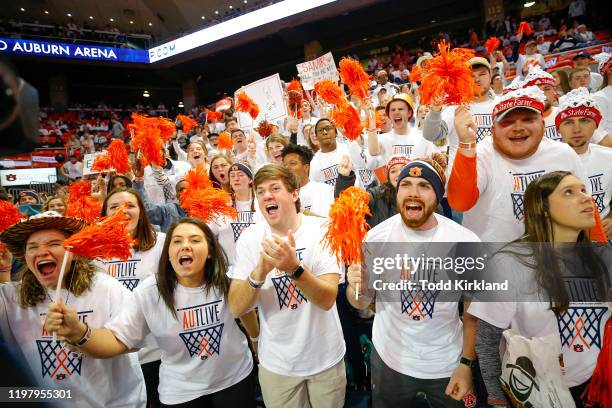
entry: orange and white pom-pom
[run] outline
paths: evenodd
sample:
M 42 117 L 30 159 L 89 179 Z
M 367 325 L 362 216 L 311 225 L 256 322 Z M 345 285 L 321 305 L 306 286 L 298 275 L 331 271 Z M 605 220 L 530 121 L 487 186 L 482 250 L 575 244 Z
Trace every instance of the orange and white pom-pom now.
M 129 221 L 124 206 L 112 214 L 101 219 L 100 221 L 86 227 L 68 238 L 64 241 L 64 245 L 73 254 L 93 259 L 107 260 L 117 258 L 124 261 L 130 258 L 132 254 L 131 251 L 136 242 L 131 236 L 127 229 Z
M 196 127 L 197 123 L 194 119 L 185 115 L 179 114 L 178 116 L 177 114 L 177 119 L 181 121 L 182 125 L 182 129 L 184 133 L 189 133 L 192 129 Z
M 439 45 L 439 53 L 427 62 L 427 70 L 423 76 L 419 90 L 420 100 L 420 104 L 425 105 L 435 104 L 436 105 L 466 105 L 472 102 L 476 85 L 472 77 L 472 71 L 468 60 L 474 56 L 474 51 L 465 49 L 457 48 L 450 50 L 449 44 L 442 40 Z
M 212 123 L 219 122 L 223 115 L 223 112 L 219 111 L 214 111 L 207 109 L 205 110 L 206 114 L 206 117 L 208 122 Z
M 66 202 L 66 216 L 78 218 L 82 219 L 89 223 L 95 222 L 101 215 L 101 203 L 97 200 L 91 197 L 92 186 L 87 181 L 79 180 L 71 184 L 68 189 L 68 196 Z
M 229 132 L 225 131 L 224 131 L 219 134 L 217 148 L 220 150 L 232 150 L 234 145 L 233 141 Z
M 369 89 L 369 77 L 359 62 L 350 58 L 343 58 L 339 64 L 339 71 L 342 82 L 348 86 L 351 94 L 356 96 L 359 100 L 363 100 L 369 97 L 368 87 Z
M 369 228 L 365 220 L 366 215 L 372 215 L 368 205 L 370 197 L 366 191 L 357 187 L 349 187 L 340 194 L 331 207 L 327 224 L 327 230 L 324 237 L 325 246 L 330 248 L 339 263 L 348 264 L 361 263 L 363 258 L 362 247 L 362 243 L 366 235 Z
M 256 119 L 259 114 L 259 108 L 257 104 L 244 92 L 239 92 L 236 96 L 235 110 L 240 112 L 244 112 L 250 115 L 252 119 Z
M 315 91 L 320 98 L 327 103 L 334 105 L 339 104 L 344 99 L 342 91 L 335 81 L 328 80 L 324 80 L 317 82 L 314 86 Z
M 263 138 L 267 138 L 269 136 L 273 134 L 274 129 L 272 124 L 265 120 L 262 120 L 256 129 L 257 133 Z

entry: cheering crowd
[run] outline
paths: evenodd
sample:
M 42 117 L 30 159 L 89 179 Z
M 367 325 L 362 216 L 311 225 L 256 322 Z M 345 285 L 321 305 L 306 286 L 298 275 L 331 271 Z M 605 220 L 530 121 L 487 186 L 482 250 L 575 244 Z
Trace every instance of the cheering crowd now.
M 73 389 L 73 403 L 90 407 L 256 407 L 344 407 L 348 372 L 353 383 L 364 362 L 359 341 L 354 338 L 354 321 L 372 319 L 371 349 L 366 362 L 373 407 L 411 406 L 424 395 L 431 407 L 526 406 L 500 379 L 505 366 L 499 352 L 507 328 L 529 339 L 553 334 L 563 357 L 563 376 L 557 394 L 567 393 L 578 407 L 609 407 L 612 398 L 602 365 L 610 368 L 610 344 L 611 258 L 591 241 L 606 246 L 612 234 L 612 130 L 611 55 L 596 55 L 602 90 L 591 89 L 588 67 L 582 85 L 560 95 L 555 78 L 541 67 L 537 58 L 525 58 L 523 74 L 497 94 L 493 89 L 494 69 L 489 58 L 474 56 L 460 61 L 472 81 L 462 104 L 447 100 L 461 78 L 431 97 L 430 85 L 440 54 L 420 59 L 410 87 L 401 92 L 381 72 L 374 88 L 361 93 L 345 81 L 334 102 L 329 97 L 334 88 L 306 91 L 294 82 L 285 88 L 289 117 L 283 121 L 241 129 L 242 101 L 229 99 L 218 111 L 176 118 L 175 127 L 160 143 L 161 161 L 147 156 L 155 146 L 130 150 L 128 168 L 102 171 L 66 186 L 43 203 L 35 192 L 24 191 L 14 200 L 30 216 L 1 226 L 0 313 L 2 344 L 41 387 Z M 325 242 L 328 223 L 337 217 L 340 198 L 356 189 L 368 196 L 364 244 L 506 242 L 509 246 L 571 243 L 585 246 L 580 267 L 595 289 L 595 299 L 573 299 L 563 283 L 563 261 L 540 251 L 495 254 L 497 262 L 512 262 L 544 297 L 531 302 L 485 303 L 461 291 L 445 302 L 424 301 L 425 291 L 408 303 L 367 287 L 368 269 L 360 262 L 344 263 Z M 125 213 L 127 233 L 132 241 L 129 256 L 94 259 L 75 255 L 63 242 L 88 226 L 71 206 L 87 201 L 98 203 L 96 218 Z M 215 191 L 227 193 L 219 207 L 232 209 L 206 221 L 197 217 L 183 198 L 195 188 L 194 175 L 204 173 Z M 3 212 L 13 205 L 3 193 Z M 86 183 L 77 193 L 74 183 Z M 356 121 L 345 120 L 354 111 Z M 584 318 L 594 312 L 599 319 Z

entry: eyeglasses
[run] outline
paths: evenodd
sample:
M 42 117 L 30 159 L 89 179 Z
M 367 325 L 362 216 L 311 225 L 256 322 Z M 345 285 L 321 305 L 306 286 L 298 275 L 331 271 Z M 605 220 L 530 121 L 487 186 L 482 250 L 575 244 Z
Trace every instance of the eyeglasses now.
M 327 126 L 325 127 L 324 127 L 316 129 L 316 133 L 329 132 L 335 128 L 332 126 Z

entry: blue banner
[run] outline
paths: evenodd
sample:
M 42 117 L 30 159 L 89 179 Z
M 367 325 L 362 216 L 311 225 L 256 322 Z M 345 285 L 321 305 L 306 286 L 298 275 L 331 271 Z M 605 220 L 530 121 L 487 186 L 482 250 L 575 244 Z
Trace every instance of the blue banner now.
M 120 48 L 83 44 L 73 44 L 59 43 L 22 39 L 0 38 L 0 54 L 17 54 L 59 58 L 92 60 L 114 62 L 141 63 L 149 64 L 149 56 L 147 50 L 138 50 L 126 48 Z

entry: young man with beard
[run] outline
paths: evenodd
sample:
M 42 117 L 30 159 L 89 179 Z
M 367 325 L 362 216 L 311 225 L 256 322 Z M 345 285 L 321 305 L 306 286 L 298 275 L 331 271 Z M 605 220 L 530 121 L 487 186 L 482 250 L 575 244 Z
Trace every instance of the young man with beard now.
M 419 132 L 412 132 L 408 124 L 414 113 L 413 101 L 408 94 L 397 94 L 387 104 L 385 110 L 386 115 L 390 120 L 392 124 L 392 128 L 390 132 L 385 133 L 380 136 L 376 134 L 376 130 L 372 126 L 368 131 L 368 152 L 371 157 L 368 158 L 368 168 L 373 169 L 385 165 L 391 156 L 400 154 L 410 158 L 425 156 L 429 156 L 436 151 L 435 146 L 430 142 L 424 139 Z
M 595 100 L 586 88 L 578 88 L 560 98 L 556 124 L 564 142 L 571 146 L 578 155 L 584 166 L 593 197 L 600 213 L 605 233 L 608 237 L 612 237 L 612 216 L 610 210 L 610 203 L 612 195 L 612 149 L 590 143 L 593 134 L 596 130 L 601 120 L 601 111 Z
M 470 60 L 470 64 L 472 69 L 472 76 L 478 87 L 478 93 L 474 95 L 473 101 L 468 108 L 470 113 L 474 118 L 476 141 L 479 142 L 491 136 L 491 128 L 492 124 L 491 115 L 497 100 L 491 96 L 490 88 L 491 82 L 491 68 L 489 63 L 485 58 L 479 57 L 475 57 Z M 458 131 L 455 127 L 454 120 L 457 106 L 450 106 L 443 109 L 437 106 L 432 106 L 425 120 L 423 128 L 423 136 L 426 140 L 433 141 L 446 137 L 450 148 L 449 155 L 449 166 L 451 166 L 457 152 L 459 140 Z
M 477 144 L 476 125 L 468 109 L 461 107 L 456 109 L 454 127 L 458 132 L 459 149 L 453 165 L 447 188 L 448 202 L 454 210 L 464 212 L 463 225 L 477 234 L 483 241 L 500 242 L 509 242 L 520 237 L 524 231 L 523 195 L 528 184 L 545 173 L 557 170 L 570 171 L 582 180 L 586 180 L 584 169 L 576 153 L 567 145 L 544 138 L 544 121 L 541 114 L 544 110 L 545 95 L 538 87 L 532 86 L 507 93 L 495 107 L 492 114 L 493 124 L 493 137 Z
M 424 392 L 432 408 L 464 407 L 463 397 L 472 389 L 472 369 L 476 355 L 474 347 L 476 330 L 475 319 L 465 316 L 463 324 L 459 316 L 458 305 L 462 295 L 461 291 L 451 292 L 445 301 L 435 301 L 438 294 L 420 287 L 415 290 L 391 291 L 363 291 L 358 295 L 357 287 L 363 288 L 368 280 L 364 278 L 361 265 L 350 265 L 347 275 L 348 286 L 346 292 L 349 301 L 356 309 L 363 309 L 369 306 L 375 295 L 376 309 L 372 332 L 374 348 L 371 356 L 373 408 L 410 406 L 418 392 Z M 430 248 L 431 243 L 479 242 L 478 237 L 472 232 L 451 220 L 435 213 L 436 206 L 444 195 L 445 176 L 443 168 L 435 161 L 428 159 L 416 159 L 405 165 L 398 176 L 396 202 L 398 213 L 370 230 L 365 239 L 368 251 L 375 257 L 378 246 L 390 243 L 425 243 L 427 252 Z M 449 279 L 454 272 L 436 268 L 433 274 L 429 269 L 419 268 L 412 271 L 410 280 L 418 282 L 422 279 L 433 281 Z
M 330 208 L 334 201 L 334 189 L 327 184 L 309 180 L 310 166 L 313 156 L 312 151 L 303 145 L 290 144 L 282 150 L 283 166 L 290 170 L 296 176 L 299 186 L 299 194 L 302 211 L 306 210 L 313 214 L 324 217 L 328 216 Z
M 297 180 L 291 171 L 278 165 L 266 165 L 256 173 L 254 183 L 259 207 L 265 220 L 246 229 L 237 241 L 236 260 L 228 275 L 232 280 L 229 295 L 230 309 L 234 315 L 241 316 L 257 305 L 261 324 L 259 346 L 259 378 L 265 403 L 268 408 L 300 407 L 341 407 L 344 403 L 346 381 L 344 363 L 345 346 L 335 302 L 342 273 L 333 255 L 322 244 L 325 219 L 301 215 Z

